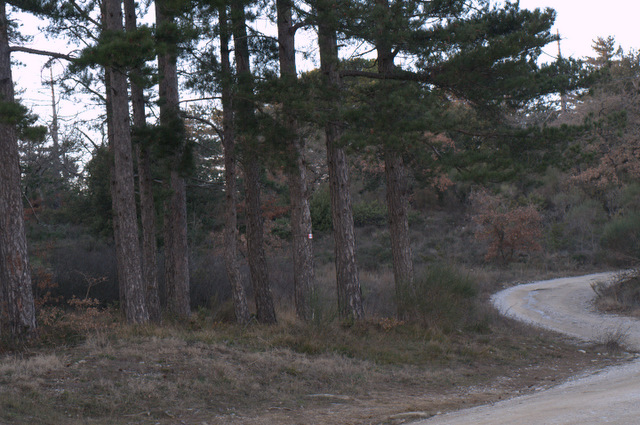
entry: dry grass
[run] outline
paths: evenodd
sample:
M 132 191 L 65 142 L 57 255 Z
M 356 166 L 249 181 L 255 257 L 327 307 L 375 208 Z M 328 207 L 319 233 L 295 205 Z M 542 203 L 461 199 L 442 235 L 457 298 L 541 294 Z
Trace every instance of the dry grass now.
M 640 316 L 640 271 L 635 270 L 624 273 L 622 273 L 612 282 L 597 282 L 591 286 L 596 294 L 596 298 L 595 303 L 596 307 L 602 311 L 619 313 L 634 316 Z
M 140 327 L 120 326 L 86 332 L 84 342 L 75 346 L 41 347 L 30 353 L 0 357 L 0 423 L 23 424 L 155 424 L 196 423 L 219 424 L 287 424 L 400 423 L 416 416 L 402 414 L 410 412 L 426 416 L 463 405 L 490 401 L 529 387 L 545 386 L 581 368 L 594 366 L 609 361 L 595 352 L 575 357 L 575 347 L 508 321 L 496 320 L 490 334 L 456 332 L 449 334 L 388 319 L 380 319 L 350 327 L 334 322 L 304 325 L 288 318 L 271 327 L 255 326 L 243 327 L 218 323 L 202 312 L 187 326 Z
M 394 291 L 389 270 L 360 272 L 369 321 L 348 326 L 336 319 L 333 295 L 335 274 L 332 263 L 318 267 L 318 315 L 308 324 L 298 322 L 290 306 L 280 305 L 278 326 L 238 326 L 220 321 L 220 314 L 200 309 L 188 323 L 168 323 L 163 326 L 127 326 L 121 323 L 117 312 L 99 309 L 96 305 L 79 305 L 75 310 L 45 309 L 41 312 L 40 339 L 25 349 L 0 356 L 0 423 L 23 424 L 273 424 L 395 424 L 468 405 L 494 401 L 500 398 L 550 385 L 580 370 L 610 363 L 611 358 L 586 347 L 587 354 L 579 353 L 572 344 L 497 316 L 488 304 L 481 302 L 497 287 L 498 271 L 473 272 L 478 291 L 476 314 L 487 319 L 483 329 L 454 326 L 443 322 L 403 323 L 382 307 L 393 304 Z

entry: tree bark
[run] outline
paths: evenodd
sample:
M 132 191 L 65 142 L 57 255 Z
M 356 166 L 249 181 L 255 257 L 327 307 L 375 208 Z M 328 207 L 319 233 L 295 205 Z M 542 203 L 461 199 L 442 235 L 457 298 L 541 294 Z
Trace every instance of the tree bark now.
M 180 163 L 180 157 L 184 148 L 184 141 L 176 140 L 176 148 L 170 172 L 168 188 L 170 195 L 165 204 L 164 225 L 165 247 L 165 286 L 167 302 L 167 310 L 172 314 L 178 317 L 188 317 L 190 313 L 190 282 L 188 256 L 186 202 L 186 186 L 185 179 L 175 165 Z M 177 69 L 175 53 L 166 53 L 158 55 L 160 111 L 160 125 L 167 125 L 174 120 L 180 119 Z M 156 1 L 156 25 L 162 30 L 173 23 L 173 17 L 168 8 L 165 0 Z
M 119 275 L 123 280 L 120 286 L 124 289 L 125 315 L 128 323 L 146 323 L 149 319 L 142 275 L 134 185 L 133 165 L 130 126 L 127 84 L 127 77 L 123 70 L 110 66 L 107 71 L 109 75 L 108 95 L 110 99 L 110 109 L 108 116 L 108 122 L 111 128 L 113 145 L 110 147 L 114 158 L 112 195 L 114 228 Z M 123 32 L 123 18 L 120 0 L 104 0 L 104 18 L 105 30 Z
M 408 203 L 406 174 L 402 154 L 388 148 L 384 150 L 385 172 L 387 190 L 386 194 L 394 274 L 396 290 L 400 290 L 404 285 L 412 286 L 414 281 L 414 274 L 408 222 Z
M 385 164 L 386 187 L 387 187 L 386 195 L 393 264 L 396 292 L 406 285 L 413 286 L 414 276 L 412 254 L 409 232 L 408 217 L 408 204 L 407 181 L 406 173 L 400 146 L 382 146 Z M 378 32 L 382 37 L 376 42 L 378 71 L 381 75 L 391 74 L 394 70 L 394 55 L 388 38 L 383 36 L 387 31 L 384 19 L 390 15 L 389 11 L 388 0 L 377 0 L 377 6 L 385 12 L 379 14 L 382 20 L 378 23 Z M 393 84 L 393 82 L 381 80 L 380 85 Z M 388 121 L 393 122 L 395 116 L 389 116 Z
M 311 218 L 308 194 L 305 157 L 304 152 L 304 141 L 298 136 L 298 126 L 289 99 L 285 98 L 283 104 L 287 137 L 287 148 L 290 164 L 287 170 L 291 201 L 291 225 L 293 241 L 292 245 L 294 272 L 294 297 L 296 313 L 299 318 L 305 320 L 310 320 L 313 315 L 313 308 L 311 304 L 311 299 L 315 290 L 315 284 Z M 292 0 L 277 0 L 277 15 L 280 71 L 281 77 L 286 84 L 297 84 L 297 75 L 295 55 L 295 33 L 292 20 Z
M 260 190 L 260 165 L 255 155 L 245 155 L 244 162 L 244 169 L 247 212 L 247 248 L 250 272 L 253 286 L 256 308 L 256 317 L 258 322 L 267 324 L 276 323 L 276 316 L 269 281 L 268 267 L 264 247 L 264 236 L 263 217 L 261 213 Z
M 219 10 L 221 54 L 221 64 L 223 73 L 222 90 L 223 124 L 223 139 L 225 174 L 225 201 L 226 205 L 225 218 L 224 241 L 225 245 L 224 254 L 227 274 L 231 287 L 236 319 L 237 323 L 246 324 L 250 319 L 250 314 L 247 303 L 246 294 L 243 286 L 237 258 L 238 247 L 237 210 L 237 179 L 235 145 L 235 136 L 233 126 L 233 109 L 229 44 L 230 38 L 226 6 L 221 6 Z
M 170 170 L 170 184 L 168 188 L 170 192 L 170 196 L 165 203 L 165 222 L 164 226 L 165 244 L 165 283 L 167 306 L 167 311 L 177 317 L 185 318 L 190 316 L 190 298 L 188 256 L 186 198 L 186 187 L 184 178 L 176 170 Z
M 0 117 L 0 288 L 0 331 L 7 325 L 13 337 L 29 336 L 36 330 L 36 321 L 24 221 L 24 216 L 21 192 L 21 178 L 16 128 L 10 117 Z M 0 2 L 0 103 L 15 103 L 11 68 L 6 7 L 5 2 Z
M 142 271 L 145 284 L 145 291 L 150 320 L 158 324 L 161 320 L 161 312 L 158 283 L 157 266 L 157 252 L 154 198 L 153 193 L 153 182 L 151 174 L 151 162 L 149 148 L 143 143 L 137 143 L 136 148 L 138 171 L 138 180 L 140 203 L 140 211 L 142 231 Z M 134 128 L 143 129 L 146 125 L 146 118 L 144 92 L 143 88 L 136 81 L 140 74 L 139 70 L 132 70 L 130 76 L 130 81 Z M 137 28 L 136 8 L 135 0 L 124 0 L 125 20 L 125 30 L 134 32 Z
M 260 177 L 261 167 L 258 156 L 257 134 L 257 124 L 252 100 L 253 94 L 253 84 L 250 66 L 245 13 L 243 4 L 238 0 L 233 0 L 231 6 L 231 16 L 239 95 L 234 101 L 236 111 L 235 118 L 237 123 L 242 123 L 242 133 L 238 132 L 242 145 L 242 164 L 244 169 L 247 210 L 247 245 L 248 259 L 255 300 L 257 320 L 261 323 L 276 323 L 276 315 L 269 280 L 266 256 L 264 249 L 264 231 L 260 197 Z
M 364 317 L 364 313 L 361 290 L 355 254 L 356 244 L 350 193 L 350 182 L 346 154 L 339 144 L 342 133 L 339 117 L 334 116 L 328 118 L 325 128 L 331 201 L 335 249 L 338 303 L 340 315 L 344 318 L 359 320 Z M 340 104 L 339 96 L 341 83 L 338 68 L 338 52 L 334 10 L 335 0 L 326 0 L 318 3 L 318 39 L 321 63 L 321 68 L 325 81 L 329 105 L 327 109 L 331 111 L 338 111 Z

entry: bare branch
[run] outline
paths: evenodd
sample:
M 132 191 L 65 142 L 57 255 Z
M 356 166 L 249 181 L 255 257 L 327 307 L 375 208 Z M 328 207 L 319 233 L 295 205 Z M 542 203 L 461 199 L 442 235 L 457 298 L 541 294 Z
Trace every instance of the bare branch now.
M 30 48 L 22 46 L 10 46 L 9 50 L 12 52 L 21 52 L 43 56 L 47 56 L 53 58 L 59 59 L 63 59 L 71 62 L 75 60 L 76 58 L 70 55 L 57 52 L 46 51 L 37 49 Z
M 295 34 L 297 31 L 298 30 L 312 25 L 312 23 L 308 20 L 304 20 L 297 23 L 291 27 L 291 31 Z
M 193 120 L 204 124 L 209 126 L 217 133 L 220 140 L 224 140 L 224 134 L 222 130 L 214 123 L 211 121 L 201 117 L 194 115 L 186 113 L 182 113 L 183 117 L 187 119 Z
M 429 82 L 433 81 L 434 72 L 418 73 L 406 71 L 395 71 L 392 73 L 384 73 L 354 70 L 341 70 L 340 73 L 342 77 L 364 77 L 373 79 L 400 80 L 406 81 Z

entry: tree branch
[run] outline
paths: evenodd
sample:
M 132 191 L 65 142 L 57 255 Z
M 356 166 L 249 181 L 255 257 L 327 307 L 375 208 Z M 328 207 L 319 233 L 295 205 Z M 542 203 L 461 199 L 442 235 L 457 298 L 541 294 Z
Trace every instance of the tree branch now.
M 340 73 L 342 77 L 364 77 L 374 79 L 400 80 L 407 81 L 428 82 L 432 82 L 435 72 L 418 73 L 406 71 L 395 71 L 392 73 L 384 73 L 354 70 L 341 70 Z
M 220 140 L 224 140 L 224 136 L 223 132 L 216 124 L 211 121 L 201 117 L 183 112 L 182 114 L 184 118 L 194 120 L 209 126 L 217 133 L 220 139 Z
M 67 54 L 60 53 L 56 52 L 47 51 L 24 47 L 25 46 L 10 46 L 10 52 L 21 52 L 43 56 L 47 56 L 53 58 L 59 59 L 63 59 L 71 62 L 77 59 Z
M 312 25 L 312 23 L 308 20 L 302 20 L 291 27 L 291 31 L 295 34 L 297 31 L 298 30 Z

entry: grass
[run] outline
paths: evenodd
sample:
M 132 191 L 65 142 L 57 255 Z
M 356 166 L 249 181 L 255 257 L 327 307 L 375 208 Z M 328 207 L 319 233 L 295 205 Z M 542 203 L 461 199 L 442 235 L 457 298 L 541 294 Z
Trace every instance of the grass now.
M 337 322 L 328 327 L 289 322 L 270 327 L 258 326 L 242 327 L 226 324 L 208 323 L 201 317 L 198 326 L 121 326 L 100 332 L 90 331 L 83 342 L 75 346 L 37 347 L 26 353 L 7 354 L 0 359 L 0 423 L 98 423 L 300 423 L 300 417 L 307 423 L 368 423 L 363 415 L 373 409 L 376 418 L 407 411 L 444 409 L 433 400 L 443 397 L 442 403 L 462 389 L 491 384 L 501 376 L 512 376 L 516 373 L 541 379 L 545 365 L 550 362 L 548 376 L 554 380 L 559 373 L 557 363 L 576 350 L 568 344 L 553 342 L 546 336 L 507 321 L 497 321 L 490 335 L 459 333 L 447 334 L 410 324 L 372 321 L 345 328 Z M 594 353 L 590 360 L 605 361 Z
M 471 404 L 493 401 L 523 389 L 548 385 L 581 369 L 608 364 L 610 357 L 600 355 L 606 347 L 577 354 L 576 347 L 551 335 L 499 317 L 485 302 L 496 275 L 474 273 L 471 280 L 465 271 L 463 280 L 443 280 L 439 283 L 423 274 L 421 279 L 431 304 L 424 314 L 432 314 L 433 303 L 469 310 L 462 320 L 454 314 L 442 314 L 435 320 L 399 319 L 392 315 L 371 314 L 369 320 L 347 326 L 333 315 L 329 288 L 319 298 L 319 316 L 310 323 L 297 322 L 292 311 L 280 305 L 277 326 L 240 326 L 220 321 L 220 314 L 202 308 L 186 323 L 167 322 L 162 326 L 129 326 L 122 323 L 117 311 L 77 302 L 75 309 L 47 308 L 41 310 L 39 338 L 18 350 L 7 350 L 0 358 L 0 423 L 25 424 L 152 424 L 198 423 L 217 424 L 290 424 L 397 423 L 397 414 L 418 411 L 422 416 Z M 363 273 L 363 290 L 370 309 L 377 298 L 393 295 L 389 271 Z M 332 280 L 329 269 L 326 276 L 319 275 L 320 282 Z M 456 274 L 440 270 L 435 275 L 452 277 Z M 483 327 L 467 326 L 482 317 Z

